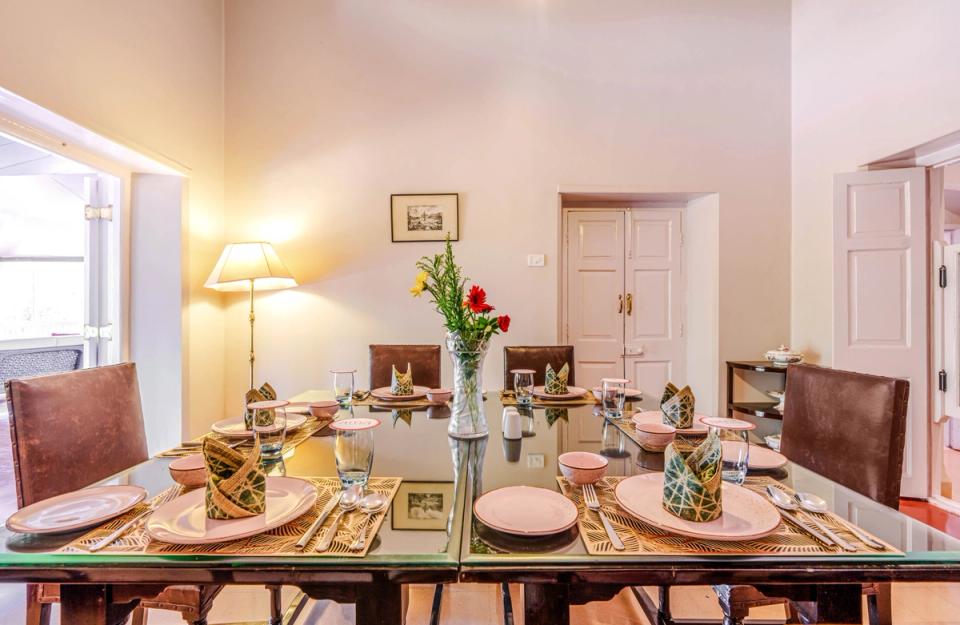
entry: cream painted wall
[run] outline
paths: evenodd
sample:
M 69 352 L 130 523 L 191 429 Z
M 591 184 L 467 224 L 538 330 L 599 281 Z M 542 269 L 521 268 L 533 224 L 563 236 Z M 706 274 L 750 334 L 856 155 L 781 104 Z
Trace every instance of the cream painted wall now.
M 789 336 L 790 5 L 786 0 L 690 1 L 519 2 L 515 0 L 381 3 L 248 0 L 226 5 L 226 231 L 228 240 L 271 239 L 303 286 L 258 298 L 258 380 L 270 380 L 283 395 L 328 384 L 330 366 L 356 366 L 365 386 L 368 342 L 440 342 L 442 327 L 427 302 L 408 297 L 414 261 L 439 244 L 390 244 L 388 201 L 391 192 L 460 192 L 462 238 L 455 251 L 473 279 L 487 288 L 492 303 L 514 318 L 510 334 L 495 340 L 486 371 L 488 388 L 499 387 L 503 344 L 552 343 L 557 339 L 557 190 L 559 185 L 604 185 L 643 191 L 710 191 L 720 193 L 720 358 L 754 358 Z M 246 381 L 245 300 L 237 295 L 227 309 L 226 405 L 237 413 Z M 527 253 L 546 253 L 546 268 L 526 268 Z
M 960 21 L 960 3 L 953 0 L 927 0 L 923 2 L 838 0 L 794 0 L 792 12 L 792 343 L 814 362 L 832 363 L 832 244 L 833 174 L 855 170 L 862 165 L 960 129 L 960 84 L 957 80 L 960 54 L 955 33 L 943 26 Z
M 184 219 L 183 260 L 185 266 L 184 359 L 186 385 L 184 429 L 196 435 L 223 409 L 223 314 L 219 295 L 201 287 L 221 248 L 223 239 L 223 171 L 222 4 L 220 0 L 165 0 L 161 2 L 118 0 L 45 0 L 41 2 L 0 2 L 0 22 L 5 26 L 0 42 L 0 86 L 121 143 L 145 147 L 189 167 L 189 207 Z

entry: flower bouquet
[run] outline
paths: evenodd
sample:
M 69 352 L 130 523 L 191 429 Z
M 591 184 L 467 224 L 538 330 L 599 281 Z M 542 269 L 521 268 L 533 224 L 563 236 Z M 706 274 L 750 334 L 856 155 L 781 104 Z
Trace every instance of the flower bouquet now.
M 509 315 L 495 315 L 495 308 L 486 301 L 486 291 L 476 284 L 466 291 L 467 278 L 463 276 L 461 267 L 455 261 L 451 243 L 448 237 L 443 253 L 421 258 L 416 265 L 419 272 L 410 291 L 414 298 L 428 292 L 436 309 L 444 317 L 444 325 L 447 330 L 446 345 L 453 363 L 454 377 L 450 423 L 447 433 L 456 438 L 479 438 L 487 435 L 488 429 L 483 406 L 482 368 L 490 337 L 509 330 L 510 320 Z

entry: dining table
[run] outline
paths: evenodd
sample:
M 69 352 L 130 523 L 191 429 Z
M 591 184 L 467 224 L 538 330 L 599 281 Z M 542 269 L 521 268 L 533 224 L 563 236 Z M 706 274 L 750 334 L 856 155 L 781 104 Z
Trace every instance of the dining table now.
M 0 583 L 61 583 L 62 622 L 80 625 L 111 625 L 122 622 L 141 598 L 154 596 L 169 584 L 294 585 L 307 597 L 356 604 L 357 623 L 403 623 L 406 584 L 522 583 L 526 623 L 568 623 L 570 605 L 608 599 L 626 588 L 692 585 L 747 584 L 777 588 L 819 604 L 818 619 L 833 622 L 860 622 L 861 585 L 876 582 L 960 581 L 960 541 L 793 463 L 749 477 L 820 495 L 833 513 L 885 542 L 890 549 L 880 552 L 755 553 L 623 552 L 590 550 L 578 524 L 554 535 L 534 537 L 513 536 L 490 528 L 477 518 L 473 505 L 482 495 L 513 486 L 535 487 L 574 496 L 558 476 L 557 456 L 566 451 L 589 451 L 607 458 L 607 483 L 663 470 L 664 454 L 644 451 L 634 440 L 630 418 L 610 418 L 591 401 L 522 409 L 522 437 L 507 440 L 501 431 L 504 406 L 511 401 L 490 390 L 483 403 L 490 434 L 470 441 L 448 437 L 449 404 L 415 405 L 397 408 L 365 402 L 341 409 L 335 418 L 372 417 L 381 421 L 374 431 L 373 477 L 400 477 L 403 485 L 363 558 L 348 555 L 235 553 L 208 555 L 186 552 L 82 553 L 67 548 L 78 535 L 31 535 L 2 530 L 0 545 Z M 283 452 L 283 461 L 270 469 L 273 475 L 316 478 L 337 476 L 334 429 L 324 428 Z M 170 488 L 169 458 L 159 455 L 111 478 L 107 483 L 140 485 L 153 495 Z M 670 615 L 637 590 L 637 599 L 654 620 L 667 621 Z M 443 501 L 434 514 L 424 515 L 421 492 L 431 493 L 431 502 Z M 327 391 L 306 391 L 290 401 L 310 401 L 330 396 Z M 603 508 L 614 518 L 625 518 L 608 497 Z

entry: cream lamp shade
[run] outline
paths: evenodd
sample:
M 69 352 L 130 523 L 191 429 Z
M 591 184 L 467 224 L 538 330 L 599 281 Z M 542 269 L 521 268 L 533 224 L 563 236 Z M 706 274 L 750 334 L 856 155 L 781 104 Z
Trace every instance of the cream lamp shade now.
M 254 290 L 274 290 L 295 287 L 297 283 L 291 273 L 283 263 L 269 242 L 241 242 L 226 245 L 216 265 L 205 283 L 206 287 L 225 292 L 242 291 L 249 291 L 252 285 Z

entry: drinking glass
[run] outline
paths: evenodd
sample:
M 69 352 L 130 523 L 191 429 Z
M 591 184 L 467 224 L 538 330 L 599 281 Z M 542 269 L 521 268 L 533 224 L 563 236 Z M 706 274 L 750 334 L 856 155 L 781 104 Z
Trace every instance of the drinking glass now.
M 380 423 L 378 419 L 358 417 L 334 421 L 330 427 L 336 431 L 335 446 L 335 457 L 338 474 L 343 488 L 346 489 L 353 485 L 366 486 L 369 478 L 374 456 L 374 430 Z
M 330 371 L 333 375 L 333 383 L 335 398 L 342 407 L 348 407 L 352 402 L 353 394 L 355 390 L 355 376 L 356 370 L 340 369 Z
M 514 387 L 516 402 L 519 405 L 530 405 L 532 402 L 532 396 L 534 385 L 534 371 L 527 369 L 517 369 L 511 371 L 514 375 Z
M 602 405 L 605 415 L 616 418 L 622 417 L 625 402 L 626 392 L 626 386 L 630 380 L 611 378 L 603 378 L 601 395 L 602 401 Z
M 260 445 L 261 457 L 268 462 L 281 458 L 287 423 L 286 407 L 290 402 L 282 400 L 270 400 L 249 403 L 246 408 L 253 416 L 253 431 Z
M 721 442 L 722 448 L 722 480 L 742 486 L 747 474 L 749 457 L 749 431 L 755 428 L 755 424 L 743 420 L 718 417 L 706 417 L 701 420 L 711 429 L 708 435 L 716 432 Z

